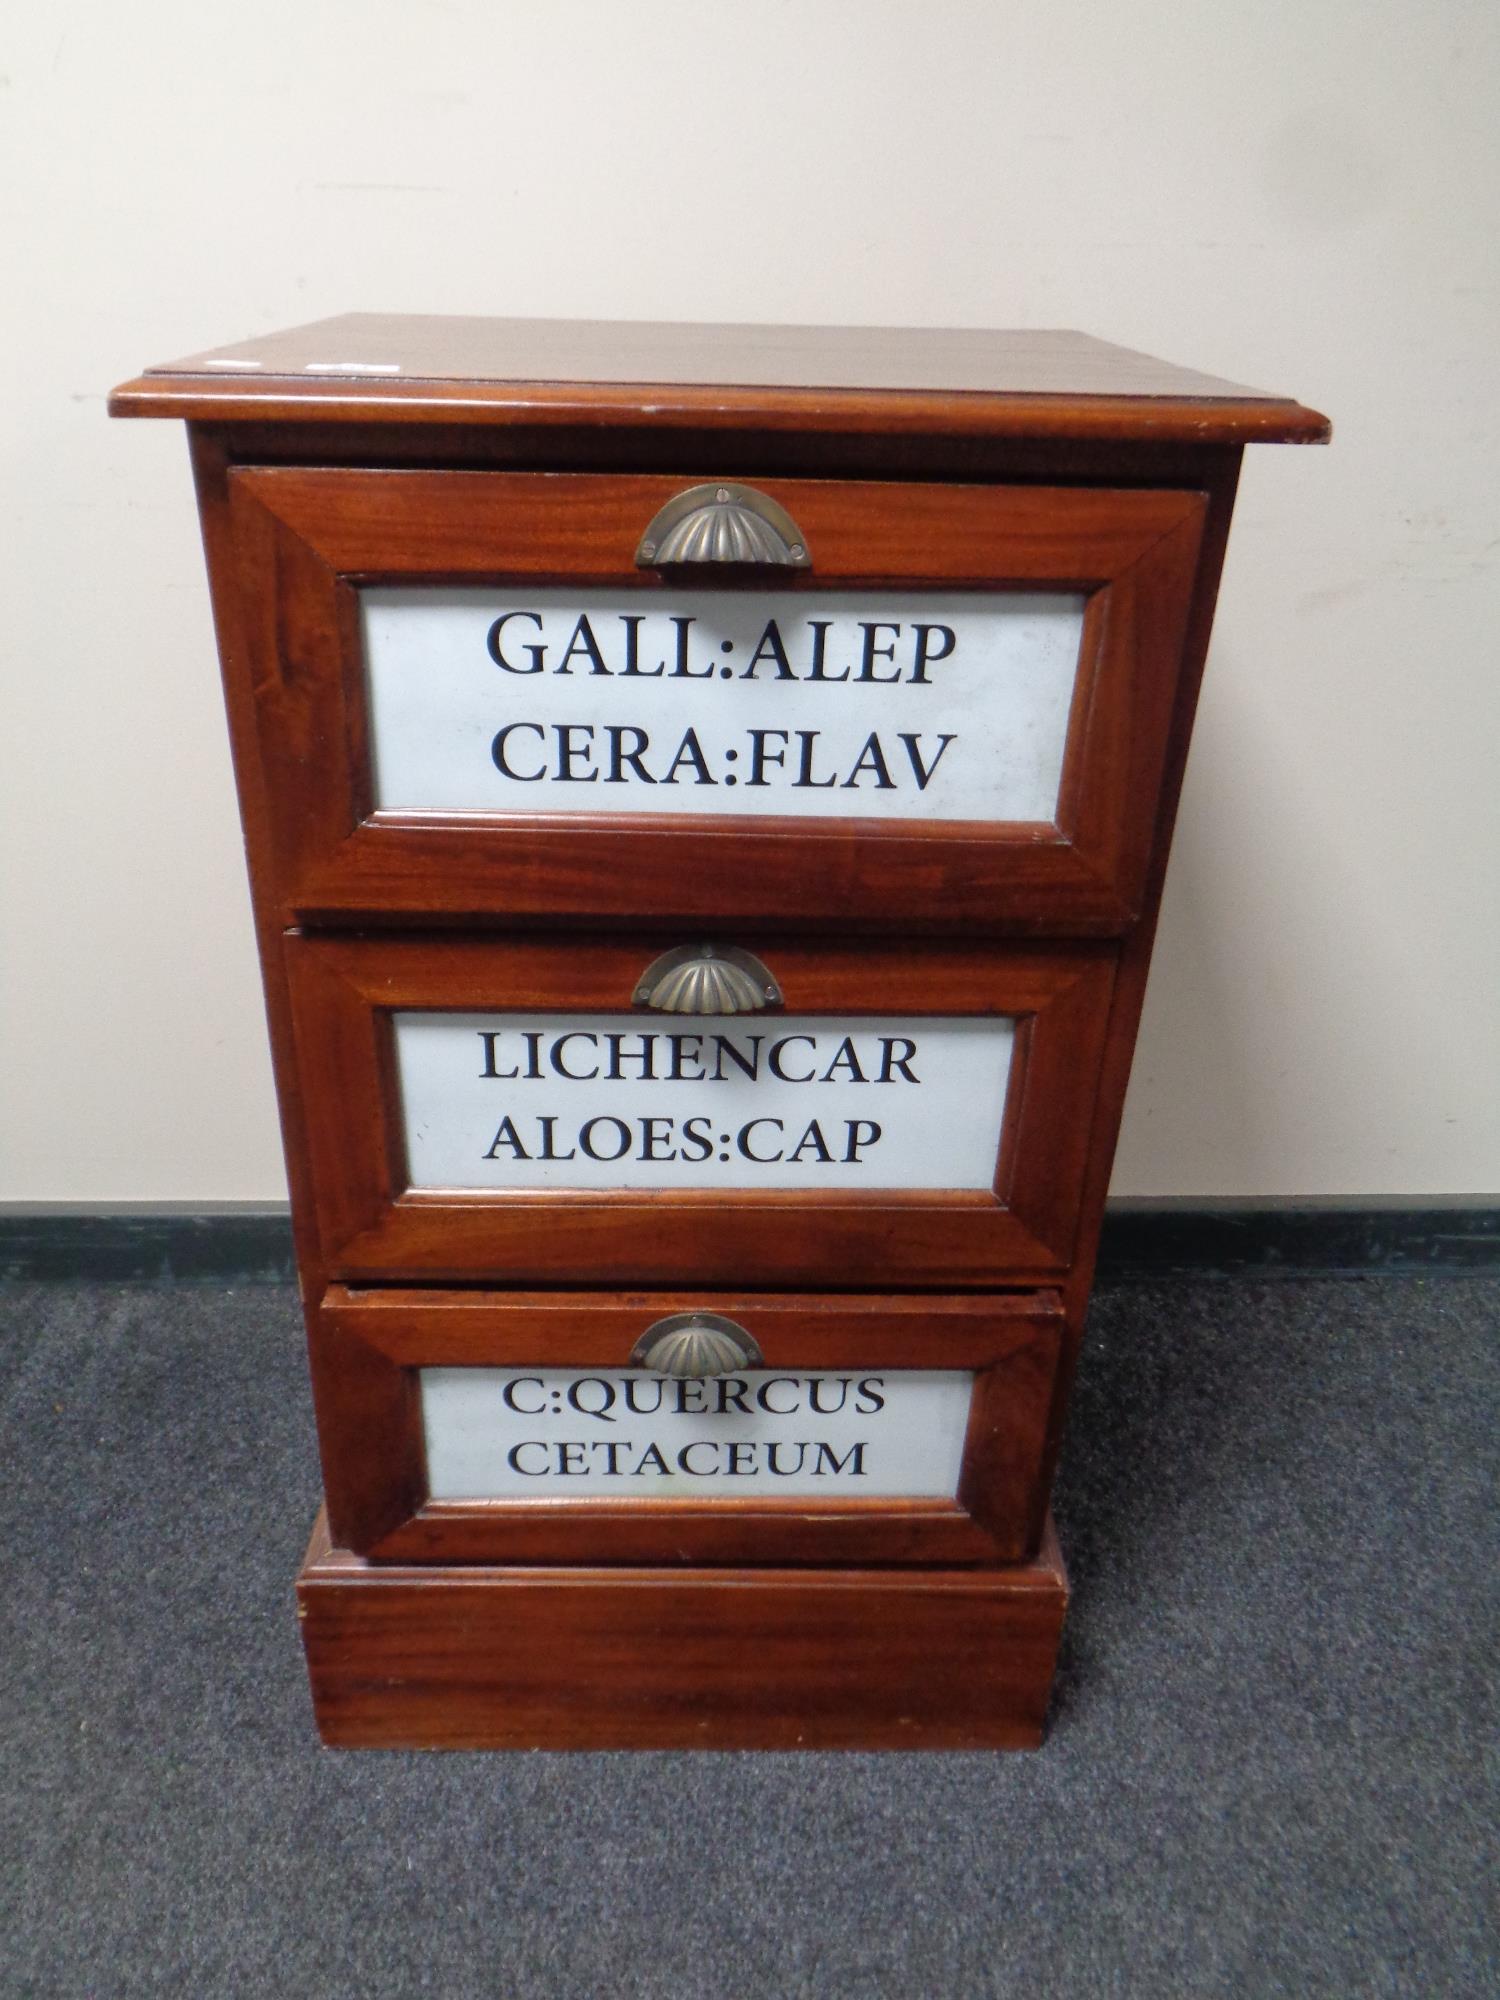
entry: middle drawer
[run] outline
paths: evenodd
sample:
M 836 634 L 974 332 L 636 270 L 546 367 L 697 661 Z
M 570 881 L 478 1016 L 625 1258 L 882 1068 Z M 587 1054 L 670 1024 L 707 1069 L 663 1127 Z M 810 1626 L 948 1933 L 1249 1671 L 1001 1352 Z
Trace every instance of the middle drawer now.
M 334 938 L 290 933 L 286 949 L 313 1205 L 328 1271 L 346 1279 L 857 1287 L 1023 1285 L 1057 1276 L 1072 1257 L 1116 960 L 1112 946 L 836 944 L 757 939 L 753 951 L 679 946 L 681 941 Z M 761 1010 L 696 1014 L 653 1009 L 698 1002 Z

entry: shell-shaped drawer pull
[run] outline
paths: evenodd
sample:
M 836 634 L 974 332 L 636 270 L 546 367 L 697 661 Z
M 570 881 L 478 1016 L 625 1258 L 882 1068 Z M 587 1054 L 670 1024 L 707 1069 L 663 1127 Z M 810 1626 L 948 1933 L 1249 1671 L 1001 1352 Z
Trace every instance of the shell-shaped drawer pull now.
M 686 1312 L 663 1317 L 645 1330 L 631 1352 L 628 1365 L 679 1378 L 705 1378 L 763 1366 L 763 1357 L 756 1341 L 742 1326 L 725 1316 L 708 1312 Z
M 669 500 L 649 522 L 636 552 L 636 564 L 643 567 L 701 564 L 768 565 L 797 569 L 812 567 L 804 536 L 786 509 L 757 489 L 734 483 L 709 482 L 688 489 Z
M 764 963 L 748 951 L 707 945 L 679 947 L 656 958 L 635 982 L 635 1004 L 664 1012 L 701 1015 L 730 1015 L 756 1011 L 782 1004 L 780 987 Z

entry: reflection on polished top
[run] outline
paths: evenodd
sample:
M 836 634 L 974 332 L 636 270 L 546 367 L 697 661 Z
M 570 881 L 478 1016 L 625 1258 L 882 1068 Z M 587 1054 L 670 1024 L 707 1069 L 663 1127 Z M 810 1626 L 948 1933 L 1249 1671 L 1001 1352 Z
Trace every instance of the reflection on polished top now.
M 806 327 L 349 314 L 160 364 L 114 392 L 112 414 L 220 420 L 327 420 L 330 415 L 380 421 L 514 421 L 522 411 L 538 420 L 587 407 L 598 420 L 660 424 L 774 421 L 777 411 L 815 429 L 912 427 L 990 435 L 1151 437 L 1196 442 L 1323 441 L 1328 421 L 1292 400 L 1184 368 L 1073 331 Z

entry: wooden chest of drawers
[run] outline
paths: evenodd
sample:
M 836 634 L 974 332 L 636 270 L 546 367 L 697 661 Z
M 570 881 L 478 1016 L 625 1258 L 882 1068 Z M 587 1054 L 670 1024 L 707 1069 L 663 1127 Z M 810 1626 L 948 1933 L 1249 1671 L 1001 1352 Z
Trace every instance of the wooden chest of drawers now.
M 1067 1593 L 1047 1509 L 1243 443 L 1324 437 L 1314 412 L 1076 337 L 351 319 L 172 363 L 116 391 L 114 412 L 188 420 L 246 836 L 293 1203 L 327 1501 L 298 1587 L 316 1710 L 326 1740 L 345 1744 L 1005 1746 L 1039 1741 Z

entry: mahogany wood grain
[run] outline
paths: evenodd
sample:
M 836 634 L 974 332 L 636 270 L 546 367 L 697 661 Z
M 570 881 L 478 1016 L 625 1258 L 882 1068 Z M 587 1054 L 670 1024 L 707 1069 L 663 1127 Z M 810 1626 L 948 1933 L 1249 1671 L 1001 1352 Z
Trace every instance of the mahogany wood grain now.
M 316 1721 L 326 1743 L 343 1747 L 541 1749 L 993 1749 L 1037 1747 L 1041 1740 L 1068 1592 L 1051 1524 L 1032 1562 L 992 1570 L 545 1568 L 373 1564 L 330 1546 L 321 1515 L 297 1587 Z
M 571 581 L 635 592 L 661 583 L 633 562 L 643 525 L 681 487 L 677 477 L 331 471 L 261 467 L 231 474 L 242 600 L 254 609 L 249 669 L 276 818 L 274 848 L 280 900 L 303 921 L 353 921 L 371 913 L 412 924 L 762 916 L 811 928 L 828 920 L 866 928 L 1117 933 L 1135 913 L 1151 841 L 1153 810 L 1204 506 L 1197 492 L 798 481 L 768 481 L 765 489 L 795 515 L 815 553 L 816 574 L 775 581 L 815 602 L 820 589 L 864 584 L 1085 591 L 1089 600 L 1056 824 L 777 819 L 575 813 L 371 813 L 364 681 L 354 583 Z
M 188 423 L 188 435 L 209 440 L 229 465 L 329 470 L 506 471 L 672 475 L 688 485 L 710 464 L 716 475 L 747 479 L 832 478 L 880 482 L 1024 484 L 1130 489 L 1193 490 L 1204 483 L 1206 470 L 1221 456 L 1239 457 L 1239 447 L 1166 440 L 983 438 L 943 435 L 700 430 L 690 427 L 655 429 L 647 421 L 611 427 L 448 426 L 413 422 L 394 425 L 341 420 L 337 416 L 300 423 Z
M 626 1284 L 975 1287 L 1046 1282 L 1070 1264 L 1113 973 L 1114 949 L 1091 945 L 809 944 L 736 931 L 730 942 L 751 944 L 777 975 L 788 1015 L 1010 1017 L 1019 1021 L 1005 1105 L 996 1105 L 997 1177 L 991 1190 L 776 1191 L 642 1190 L 413 1191 L 407 1181 L 389 1018 L 394 1011 L 628 1013 L 638 975 L 656 953 L 686 940 L 665 935 L 564 941 L 288 935 L 286 947 L 308 1152 L 325 1269 L 344 1278 Z
M 322 1446 L 342 1530 L 401 1561 L 369 1562 L 316 1538 L 299 1589 L 319 1726 L 331 1742 L 511 1746 L 991 1746 L 1038 1741 L 1067 1592 L 1050 1529 L 1034 1561 L 994 1567 L 997 1538 L 1037 1519 L 1063 1429 L 1244 442 L 1326 438 L 1315 411 L 1071 336 L 434 323 L 360 316 L 175 364 L 116 391 L 116 414 L 188 417 L 269 1016 Z M 635 580 L 631 510 L 696 478 L 749 477 L 817 523 L 814 578 L 971 586 L 1075 581 L 1089 593 L 1087 651 L 1055 828 L 700 823 L 702 874 L 680 866 L 682 824 L 571 822 L 566 849 L 520 815 L 477 828 L 370 814 L 354 593 L 362 576 Z M 848 1005 L 861 966 L 906 1011 L 1015 1007 L 1023 1018 L 994 1192 L 868 1200 L 668 1196 L 611 1216 L 614 1197 L 511 1206 L 517 1224 L 497 1256 L 493 1199 L 405 1193 L 381 1011 L 396 1005 L 558 1005 L 564 963 L 578 1004 L 609 1005 L 653 952 L 729 914 L 739 941 L 771 954 L 794 1007 Z M 953 1506 L 892 1505 L 877 1544 L 848 1509 L 747 1525 L 743 1508 L 690 1526 L 703 1557 L 641 1567 L 625 1514 L 583 1553 L 555 1507 L 530 1511 L 525 1562 L 488 1563 L 498 1511 L 427 1501 L 413 1370 L 503 1352 L 518 1313 L 549 1354 L 592 1353 L 637 1311 L 636 1292 L 550 1293 L 426 1292 L 424 1279 L 660 1287 L 672 1304 L 729 1299 L 764 1318 L 799 1315 L 810 1356 L 916 1352 L 979 1357 L 963 1475 Z M 399 377 L 339 379 L 311 363 L 396 361 Z M 400 937 L 420 925 L 468 927 L 473 938 Z M 366 935 L 286 939 L 299 922 Z M 381 1292 L 332 1285 L 344 1272 L 385 1279 Z M 995 1329 L 1035 1324 L 1035 1336 L 1007 1346 Z
M 195 420 L 303 423 L 331 414 L 378 422 L 606 424 L 649 420 L 653 427 L 873 431 L 889 437 L 920 430 L 981 436 L 1181 438 L 1197 443 L 1322 440 L 1327 420 L 1295 403 L 1069 331 L 798 327 L 541 321 L 356 314 L 166 363 L 116 390 L 109 406 L 115 415 L 184 417 Z
M 1068 1310 L 1068 1334 L 1054 1392 L 1046 1454 L 1049 1482 L 1055 1472 L 1094 1278 L 1102 1223 L 1144 999 L 1169 857 L 1210 638 L 1240 470 L 1239 453 L 1219 456 L 1204 470 L 1209 506 L 1184 649 L 1182 672 L 1175 695 L 1141 916 L 1124 938 L 1111 1007 L 1084 1174 L 1081 1218 L 1072 1267 L 1062 1284 Z
M 255 689 L 249 665 L 256 605 L 246 603 L 238 587 L 238 546 L 229 518 L 227 462 L 219 441 L 200 433 L 190 436 L 190 450 L 245 849 L 284 1156 L 290 1192 L 293 1235 L 303 1301 L 318 1298 L 325 1283 L 313 1206 L 301 1087 L 293 1047 L 284 959 L 287 912 L 277 896 L 273 869 L 268 864 L 278 806 L 258 751 Z
M 441 1562 L 735 1563 L 768 1566 L 849 1563 L 883 1565 L 1015 1562 L 1035 1552 L 1047 1501 L 1038 1473 L 1063 1324 L 1057 1293 L 945 1299 L 718 1293 L 501 1293 L 353 1289 L 335 1284 L 315 1317 L 310 1348 L 321 1407 L 331 1413 L 320 1431 L 328 1516 L 337 1544 L 376 1559 Z M 974 1372 L 972 1413 L 957 1496 L 951 1500 L 809 1499 L 578 1500 L 428 1500 L 415 1372 L 424 1367 L 623 1369 L 637 1338 L 656 1318 L 694 1309 L 726 1314 L 751 1332 L 772 1371 L 879 1373 L 935 1369 Z

